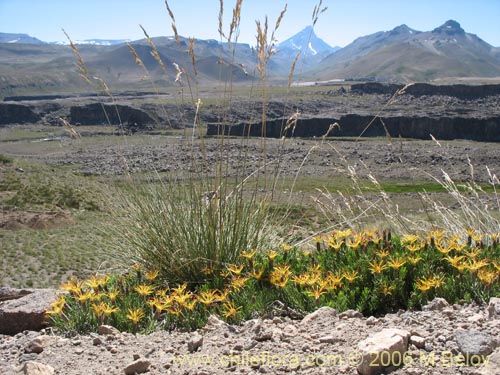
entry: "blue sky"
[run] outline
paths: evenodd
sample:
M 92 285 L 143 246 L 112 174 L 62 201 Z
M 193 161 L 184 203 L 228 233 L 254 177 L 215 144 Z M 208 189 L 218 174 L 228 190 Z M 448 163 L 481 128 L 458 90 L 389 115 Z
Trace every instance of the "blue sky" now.
M 26 33 L 45 41 L 60 41 L 65 39 L 60 28 L 64 28 L 74 40 L 99 38 L 106 39 L 142 39 L 142 33 L 138 25 L 142 24 L 151 36 L 171 35 L 170 21 L 163 0 L 0 0 L 0 32 L 19 32 Z M 417 30 L 426 31 L 435 28 L 449 19 L 457 20 L 467 32 L 476 34 L 490 44 L 500 47 L 500 0 L 324 0 L 323 4 L 328 6 L 328 11 L 321 15 L 315 29 L 317 35 L 333 46 L 345 46 L 358 37 L 383 30 L 389 30 L 403 23 Z M 255 20 L 268 15 L 272 25 L 287 2 L 288 10 L 277 36 L 281 42 L 310 24 L 312 11 L 318 0 L 243 0 L 242 19 L 239 41 L 255 45 Z M 193 36 L 203 39 L 217 39 L 219 0 L 169 0 L 170 5 L 175 14 L 179 33 L 184 36 Z M 236 0 L 224 1 L 226 29 Z

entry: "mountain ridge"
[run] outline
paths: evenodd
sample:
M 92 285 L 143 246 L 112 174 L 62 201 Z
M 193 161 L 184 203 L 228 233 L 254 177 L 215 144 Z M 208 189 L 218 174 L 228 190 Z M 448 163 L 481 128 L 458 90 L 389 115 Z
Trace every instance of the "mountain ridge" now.
M 429 81 L 433 79 L 445 77 L 491 77 L 500 76 L 500 54 L 498 50 L 474 34 L 468 33 L 463 29 L 457 21 L 449 20 L 442 25 L 430 31 L 422 31 L 414 30 L 405 25 L 398 26 L 391 30 L 378 32 L 358 38 L 350 44 L 324 58 L 317 66 L 310 70 L 309 75 L 317 76 L 321 75 L 322 79 L 349 78 L 361 78 L 388 81 L 406 82 L 415 81 Z

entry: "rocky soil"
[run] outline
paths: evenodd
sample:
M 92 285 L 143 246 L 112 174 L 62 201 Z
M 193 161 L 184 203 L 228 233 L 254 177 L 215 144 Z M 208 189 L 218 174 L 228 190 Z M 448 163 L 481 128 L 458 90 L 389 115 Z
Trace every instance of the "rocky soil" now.
M 121 333 L 110 327 L 100 327 L 100 333 L 67 337 L 60 336 L 47 329 L 41 332 L 25 331 L 14 336 L 0 336 L 0 374 L 7 375 L 22 373 L 32 375 L 59 374 L 64 375 L 97 374 L 132 374 L 136 373 L 201 375 L 206 374 L 374 374 L 391 372 L 395 375 L 409 374 L 414 375 L 448 374 L 487 375 L 500 374 L 500 299 L 491 299 L 489 306 L 465 305 L 448 305 L 442 298 L 431 301 L 422 311 L 403 311 L 379 317 L 365 317 L 353 310 L 340 313 L 328 307 L 324 307 L 298 321 L 279 315 L 250 320 L 239 325 L 229 325 L 212 316 L 204 328 L 195 332 L 156 332 L 147 336 Z M 404 362 L 405 366 L 386 368 L 389 357 L 395 365 Z

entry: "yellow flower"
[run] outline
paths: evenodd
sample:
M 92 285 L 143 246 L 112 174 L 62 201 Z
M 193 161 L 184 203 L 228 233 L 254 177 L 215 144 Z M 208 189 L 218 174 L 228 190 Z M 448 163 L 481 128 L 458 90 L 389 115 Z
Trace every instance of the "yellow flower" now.
M 388 296 L 393 294 L 392 293 L 395 289 L 395 285 L 391 285 L 387 282 L 383 282 L 385 283 L 381 283 L 380 287 L 380 291 L 384 296 Z
M 370 262 L 368 267 L 370 271 L 374 274 L 379 274 L 387 268 L 387 265 L 383 263 L 385 262 L 382 260 L 378 261 L 378 262 L 374 260 L 375 261 Z
M 484 285 L 489 286 L 495 282 L 497 280 L 498 276 L 497 272 L 493 271 L 487 271 L 489 270 L 480 269 L 477 275 L 479 279 Z
M 216 289 L 212 289 L 214 290 L 207 290 L 209 291 L 204 290 L 199 293 L 197 297 L 197 300 L 203 304 L 207 306 L 209 306 L 215 302 L 219 300 L 218 299 L 220 296 L 220 292 Z
M 444 260 L 450 263 L 452 267 L 457 268 L 458 268 L 463 258 L 464 260 L 465 256 L 461 255 L 463 256 L 449 256 L 442 258 Z
M 260 281 L 262 280 L 265 269 L 263 268 L 259 269 L 261 270 L 254 270 L 249 274 L 258 281 Z
M 343 275 L 338 274 L 334 274 L 330 272 L 329 272 L 325 280 L 326 284 L 325 289 L 329 291 L 337 289 L 341 284 L 343 279 Z
M 86 302 L 86 301 L 91 299 L 93 295 L 94 294 L 90 291 L 85 291 L 87 292 L 81 292 L 76 294 L 75 299 L 80 302 Z
M 434 240 L 435 243 L 443 241 L 442 240 L 444 235 L 444 231 L 442 230 L 434 230 L 430 232 L 429 233 L 427 238 L 429 241 Z
M 409 262 L 413 265 L 415 265 L 419 262 L 423 260 L 423 258 L 419 256 L 409 256 L 406 258 L 408 262 Z
M 231 279 L 230 285 L 235 291 L 239 291 L 244 287 L 246 283 L 249 278 L 247 277 L 236 276 Z
M 463 253 L 465 254 L 470 258 L 474 259 L 478 257 L 481 254 L 482 250 L 481 248 L 472 248 L 474 249 L 466 250 L 464 248 Z
M 173 293 L 178 294 L 183 294 L 187 287 L 187 282 L 184 282 L 183 284 L 175 288 L 173 288 Z
M 312 287 L 311 290 L 306 291 L 306 294 L 314 298 L 316 303 L 318 302 L 322 295 L 326 294 L 326 292 L 321 286 L 317 285 L 316 285 Z
M 159 271 L 158 269 L 154 269 L 145 273 L 145 278 L 150 281 L 154 281 L 158 276 L 159 275 Z
M 300 275 L 294 275 L 293 274 L 292 279 L 295 283 L 296 284 L 302 287 L 304 287 L 309 284 L 310 280 L 310 276 L 307 274 L 304 274 Z
M 144 311 L 140 308 L 136 309 L 128 309 L 128 314 L 125 316 L 135 325 L 137 325 L 140 320 L 144 317 Z
M 85 283 L 85 285 L 89 286 L 91 288 L 95 291 L 97 291 L 100 287 L 105 285 L 109 279 L 109 276 L 104 276 L 100 277 L 97 275 L 92 275 Z
M 469 263 L 465 266 L 472 272 L 475 272 L 489 265 L 489 260 L 487 259 L 475 260 L 477 259 L 469 259 Z
M 80 293 L 84 283 L 79 281 L 76 277 L 71 277 L 71 279 L 65 283 L 61 285 L 61 289 L 65 290 L 73 294 L 75 294 Z
M 414 253 L 421 250 L 425 247 L 425 243 L 421 243 L 417 242 L 417 243 L 406 244 L 405 247 L 411 252 L 409 253 Z
M 250 252 L 243 251 L 241 254 L 241 256 L 248 260 L 249 260 L 253 259 L 256 254 L 257 250 L 253 250 Z
M 184 304 L 184 308 L 188 310 L 193 310 L 196 305 L 198 301 L 196 299 L 192 299 L 192 300 L 187 302 Z
M 288 281 L 291 274 L 290 270 L 290 266 L 286 265 L 287 266 L 276 266 L 270 275 L 270 283 L 281 288 L 285 287 Z
M 91 303 L 91 308 L 94 313 L 97 317 L 101 317 L 99 316 L 103 315 L 104 303 L 100 302 L 102 303 L 97 304 L 95 303 Z
M 452 251 L 454 249 L 453 247 L 445 246 L 443 244 L 436 242 L 435 245 L 436 250 L 442 254 L 445 255 Z
M 441 287 L 441 286 L 444 281 L 444 275 L 436 275 L 429 278 L 429 283 L 431 283 L 433 287 L 437 289 Z
M 358 276 L 358 272 L 356 271 L 344 271 L 343 276 L 349 283 L 352 283 Z
M 425 293 L 431 289 L 432 289 L 433 285 L 426 279 L 418 279 L 416 285 L 416 286 L 421 292 Z
M 352 230 L 350 229 L 346 229 L 348 230 L 340 231 L 334 231 L 332 235 L 335 239 L 344 239 L 346 238 L 352 234 Z
M 271 251 L 268 251 L 267 256 L 268 256 L 270 260 L 274 260 L 279 254 L 279 253 L 273 250 L 269 250 Z
M 347 246 L 352 249 L 355 249 L 359 247 L 361 243 L 362 239 L 361 235 L 358 234 L 353 237 L 354 238 L 349 238 L 346 243 L 346 247 Z
M 118 297 L 119 293 L 119 291 L 115 290 L 113 291 L 111 291 L 107 293 L 107 295 L 109 299 L 111 302 L 115 302 L 117 297 Z
M 381 249 L 377 251 L 375 251 L 375 253 L 376 255 L 382 259 L 383 259 L 389 256 L 390 254 L 389 250 L 387 249 Z
M 397 271 L 400 268 L 406 263 L 406 260 L 400 257 L 399 258 L 395 257 L 394 257 L 387 263 L 389 267 L 390 267 Z
M 244 265 L 236 266 L 237 265 L 232 265 L 228 267 L 228 270 L 233 274 L 239 276 L 241 273 L 244 267 Z
M 241 307 L 236 307 L 233 302 L 228 301 L 223 304 L 223 309 L 222 313 L 225 318 L 227 319 L 231 318 L 232 319 L 236 319 L 241 309 Z
M 402 237 L 401 242 L 404 245 L 412 245 L 416 243 L 421 238 L 417 235 L 411 234 L 407 234 Z
M 338 252 L 344 243 L 344 240 L 341 239 L 341 240 L 331 237 L 328 241 L 328 246 L 332 249 Z
M 138 263 L 137 263 L 133 265 L 132 264 L 132 269 L 139 273 L 140 271 L 141 273 L 142 265 Z
M 102 303 L 101 311 L 103 312 L 105 316 L 109 316 L 113 313 L 120 311 L 118 307 L 112 306 L 105 303 Z
M 285 253 L 289 251 L 292 247 L 291 245 L 284 243 L 281 244 L 281 245 L 283 249 L 283 250 Z
M 214 273 L 214 268 L 210 267 L 203 267 L 201 270 L 202 273 L 206 275 L 210 275 Z
M 148 296 L 152 294 L 154 290 L 153 286 L 146 284 L 141 284 L 134 287 L 134 290 L 140 295 L 146 297 L 144 296 Z
M 168 292 L 168 290 L 166 289 L 158 289 L 160 290 L 156 290 L 155 295 L 159 296 L 160 297 L 166 297 L 166 296 Z
M 47 311 L 46 312 L 47 315 L 62 315 L 64 307 L 66 304 L 65 296 L 61 295 L 57 300 L 51 303 L 51 309 Z

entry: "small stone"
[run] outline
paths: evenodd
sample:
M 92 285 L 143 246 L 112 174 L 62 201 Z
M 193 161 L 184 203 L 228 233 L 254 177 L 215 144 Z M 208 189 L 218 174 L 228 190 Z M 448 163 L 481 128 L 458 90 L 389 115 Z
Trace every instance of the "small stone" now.
M 133 354 L 133 358 L 134 360 L 138 360 L 140 357 L 140 355 L 136 353 L 137 354 Z
M 120 331 L 116 328 L 112 326 L 106 325 L 102 325 L 98 327 L 98 333 L 101 335 L 113 335 L 111 336 L 119 335 L 120 333 Z
M 366 324 L 370 326 L 377 324 L 379 321 L 378 319 L 373 316 L 371 316 L 366 319 Z
M 78 346 L 81 345 L 82 341 L 81 343 L 81 340 L 73 340 L 72 342 L 71 340 L 71 344 L 74 346 Z
M 334 309 L 330 307 L 325 306 L 320 308 L 314 312 L 307 315 L 302 319 L 301 324 L 306 325 L 311 323 L 311 322 L 319 320 L 323 318 L 324 319 L 332 320 L 333 318 L 337 317 L 337 310 Z
M 351 310 L 347 310 L 339 314 L 339 318 L 344 319 L 357 318 L 361 318 L 364 316 L 358 311 L 354 310 L 350 309 Z
M 426 342 L 425 338 L 418 336 L 410 336 L 410 343 L 414 345 L 416 347 L 420 349 L 423 349 L 425 346 L 425 342 Z
M 203 345 L 203 336 L 199 335 L 200 334 L 196 334 L 188 340 L 188 351 L 192 353 L 194 352 Z
M 435 298 L 422 308 L 425 311 L 441 311 L 445 308 L 449 306 L 448 302 L 443 298 Z
M 34 353 L 38 354 L 42 352 L 43 352 L 44 348 L 43 347 L 40 343 L 35 340 L 32 340 L 25 348 L 25 353 Z
M 98 337 L 95 337 L 93 340 L 93 345 L 96 346 L 102 345 L 104 343 L 102 339 Z
M 327 335 L 329 336 L 320 337 L 319 340 L 320 343 L 327 343 L 332 344 L 338 341 L 338 339 L 337 337 L 332 335 Z
M 52 375 L 54 374 L 54 370 L 51 366 L 42 364 L 37 362 L 33 362 L 31 361 L 25 363 L 22 369 L 23 373 L 23 375 Z
M 136 360 L 128 365 L 128 366 L 124 368 L 124 371 L 126 375 L 131 375 L 143 373 L 147 371 L 151 365 L 151 362 L 146 360 L 142 360 L 138 359 L 140 360 Z
M 74 353 L 78 355 L 80 355 L 84 353 L 84 349 L 82 348 L 78 348 L 74 350 Z

